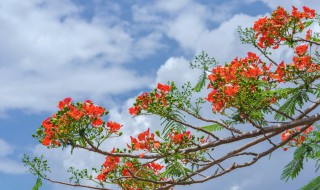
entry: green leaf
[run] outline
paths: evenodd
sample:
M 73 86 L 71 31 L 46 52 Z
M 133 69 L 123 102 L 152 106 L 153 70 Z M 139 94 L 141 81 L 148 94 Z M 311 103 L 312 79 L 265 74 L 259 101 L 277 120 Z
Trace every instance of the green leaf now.
M 305 156 L 305 154 L 307 151 L 307 147 L 303 145 L 301 146 L 295 150 L 294 154 L 294 158 L 297 158 L 298 159 Z
M 161 175 L 165 177 L 177 177 L 186 176 L 188 172 L 192 172 L 191 170 L 185 167 L 183 167 L 183 166 L 180 162 L 174 161 L 174 162 L 169 164 L 166 168 L 166 169 Z
M 287 100 L 279 109 L 279 111 L 285 113 L 290 116 L 294 115 L 295 113 L 295 108 L 297 104 L 298 104 L 300 108 L 303 106 L 306 101 L 308 101 L 308 96 L 306 92 L 307 91 L 301 90 L 297 90 L 299 91 L 295 91 L 291 97 L 287 99 Z M 278 120 L 282 119 L 282 121 L 286 120 L 287 119 L 286 117 L 282 115 L 277 113 L 275 116 L 275 119 Z
M 304 157 L 299 157 L 295 158 L 290 162 L 286 165 L 281 175 L 281 180 L 289 181 L 289 178 L 293 179 L 298 176 L 298 175 L 302 168 L 303 170 L 303 161 Z
M 41 178 L 37 178 L 37 180 L 35 186 L 31 189 L 34 190 L 40 190 L 38 189 L 42 186 L 42 182 Z
M 215 131 L 219 131 L 225 128 L 221 125 L 219 124 L 214 124 L 210 125 L 201 127 L 203 129 L 209 132 Z
M 305 21 L 304 26 L 305 28 L 309 27 L 313 22 L 313 20 L 311 20 L 306 22 Z
M 298 190 L 319 190 L 320 188 L 320 176 L 317 177 L 312 180 L 307 184 Z
M 200 76 L 198 81 L 196 85 L 193 89 L 195 92 L 200 92 L 205 85 L 206 83 L 206 78 L 207 76 L 205 70 L 204 70 L 203 74 Z

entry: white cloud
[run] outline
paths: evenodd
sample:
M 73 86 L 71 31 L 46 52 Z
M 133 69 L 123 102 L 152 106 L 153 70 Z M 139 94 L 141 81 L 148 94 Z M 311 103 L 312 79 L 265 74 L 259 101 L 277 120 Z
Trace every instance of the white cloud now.
M 0 11 L 0 38 L 1 42 L 0 49 L 0 83 L 2 88 L 1 101 L 2 106 L 0 111 L 3 112 L 9 109 L 23 109 L 35 111 L 53 110 L 52 105 L 56 103 L 58 99 L 68 96 L 94 98 L 100 101 L 108 95 L 127 92 L 147 86 L 150 80 L 148 77 L 139 75 L 135 71 L 126 69 L 123 63 L 128 63 L 134 60 L 144 58 L 153 54 L 158 50 L 164 47 L 161 43 L 162 34 L 158 32 L 153 32 L 138 36 L 132 31 L 118 18 L 119 22 L 105 23 L 106 16 L 97 13 L 92 20 L 87 20 L 79 15 L 84 8 L 76 5 L 71 1 L 65 0 L 49 2 L 41 0 L 22 2 L 15 0 L 1 2 Z
M 232 186 L 230 190 L 240 190 L 240 187 L 236 185 L 234 186 Z
M 291 11 L 292 7 L 292 6 L 296 6 L 298 8 L 302 8 L 303 6 L 307 6 L 314 9 L 319 10 L 320 8 L 319 2 L 317 1 L 303 1 L 297 0 L 287 1 L 269 0 L 246 0 L 246 2 L 252 2 L 259 1 L 263 2 L 269 6 L 270 8 L 275 9 L 279 6 L 281 6 L 290 11 Z
M 133 7 L 133 12 L 134 18 L 137 23 L 142 23 L 144 27 L 151 25 L 155 29 L 161 31 L 166 36 L 176 41 L 183 50 L 193 55 L 198 54 L 203 50 L 222 61 L 233 59 L 233 56 L 238 56 L 245 53 L 244 51 L 249 49 L 245 46 L 244 48 L 239 39 L 237 31 L 238 26 L 247 27 L 251 27 L 257 18 L 243 14 L 231 15 L 235 8 L 241 4 L 239 1 L 231 1 L 213 6 L 201 4 L 194 1 L 175 1 L 176 4 L 170 8 L 165 4 L 161 3 L 148 4 L 144 5 L 137 5 Z
M 158 82 L 162 83 L 166 83 L 169 81 L 174 81 L 177 86 L 180 86 L 184 84 L 189 81 L 195 83 L 193 82 L 197 81 L 200 74 L 199 70 L 194 70 L 190 69 L 189 65 L 189 61 L 183 57 L 171 57 L 159 68 L 157 72 L 157 76 L 154 83 L 153 83 L 151 88 L 155 88 Z
M 0 139 L 0 151 L 1 149 L 0 153 L 0 157 L 7 157 L 5 156 L 9 155 L 13 153 L 13 147 L 7 143 L 7 142 L 2 139 Z
M 14 153 L 14 147 L 1 138 L 0 140 L 0 172 L 7 174 L 21 174 L 25 172 L 25 167 L 21 164 L 23 163 L 17 162 L 8 157 L 12 154 Z

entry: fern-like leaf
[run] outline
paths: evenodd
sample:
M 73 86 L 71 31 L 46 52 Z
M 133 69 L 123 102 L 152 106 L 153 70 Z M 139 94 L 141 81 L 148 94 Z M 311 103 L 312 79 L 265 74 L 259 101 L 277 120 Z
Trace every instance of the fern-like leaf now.
M 206 79 L 207 75 L 205 71 L 204 71 L 202 75 L 200 76 L 198 81 L 196 85 L 193 89 L 195 92 L 200 92 L 205 85 L 206 83 Z
M 283 180 L 288 181 L 290 178 L 293 179 L 296 177 L 303 168 L 303 158 L 305 157 L 299 157 L 295 158 L 290 162 L 286 165 L 281 175 L 281 180 Z
M 298 190 L 319 190 L 320 188 L 320 176 L 317 177 L 312 180 L 307 184 Z
M 213 124 L 211 125 L 200 127 L 203 129 L 209 132 L 215 131 L 219 131 L 225 128 L 219 124 Z
M 308 97 L 307 93 L 303 90 L 299 90 L 299 91 L 294 92 L 294 94 L 289 98 L 288 99 L 279 109 L 279 111 L 284 113 L 290 116 L 294 115 L 295 111 L 295 108 L 298 103 L 300 109 L 308 99 Z M 286 117 L 281 114 L 276 113 L 275 118 L 276 120 L 280 120 L 281 119 L 283 121 L 287 119 Z

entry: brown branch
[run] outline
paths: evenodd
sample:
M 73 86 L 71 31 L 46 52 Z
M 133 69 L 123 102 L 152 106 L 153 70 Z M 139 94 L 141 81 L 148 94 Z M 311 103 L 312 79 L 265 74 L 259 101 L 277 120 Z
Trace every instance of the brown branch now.
M 256 128 L 260 129 L 262 132 L 264 137 L 266 137 L 266 138 L 270 144 L 272 144 L 274 146 L 276 145 L 267 137 L 265 132 L 263 128 L 264 127 L 262 127 L 258 125 L 254 122 L 248 117 L 245 115 L 245 120 L 246 118 L 249 122 L 250 123 Z
M 263 135 L 263 133 L 260 129 L 258 130 L 254 130 L 249 132 L 245 132 L 241 134 L 234 136 L 228 137 L 214 141 L 183 149 L 180 149 L 178 152 L 181 154 L 189 153 L 198 151 L 204 149 L 211 148 L 215 147 L 219 145 L 226 144 L 238 141 L 249 138 L 257 137 L 258 136 Z M 299 119 L 303 116 L 298 116 L 296 120 L 290 122 L 277 125 L 270 126 L 268 127 L 264 127 L 264 132 L 267 133 L 275 132 L 279 132 L 279 133 L 283 131 L 297 126 L 306 125 L 313 123 L 319 120 L 320 120 L 320 113 L 318 113 L 307 118 Z M 139 154 L 117 153 L 112 153 L 81 146 L 79 145 L 71 145 L 77 148 L 80 148 L 99 153 L 103 155 L 123 157 L 138 158 L 139 158 Z M 157 154 L 146 155 L 148 154 L 144 155 L 143 159 L 152 159 L 165 157 L 163 155 Z M 312 105 L 307 109 L 303 112 L 308 113 L 315 109 L 318 106 Z M 173 154 L 175 153 L 173 152 L 169 152 L 168 155 Z
M 63 185 L 74 187 L 77 187 L 86 188 L 100 190 L 111 190 L 113 189 L 103 188 L 90 186 L 78 184 L 73 184 L 64 182 L 58 181 L 43 177 L 43 179 L 44 179 L 50 182 Z
M 187 185 L 197 183 L 202 183 L 211 179 L 221 176 L 234 170 L 238 168 L 247 167 L 253 164 L 263 157 L 269 154 L 287 143 L 300 134 L 309 127 L 311 126 L 311 124 L 304 127 L 299 131 L 296 132 L 289 136 L 286 140 L 281 142 L 267 150 L 261 153 L 256 155 L 252 160 L 252 161 L 241 164 L 234 164 L 228 168 L 219 173 L 216 173 L 216 172 L 212 175 L 207 177 L 204 179 L 194 181 L 190 182 L 191 181 L 184 181 L 186 180 L 190 177 L 204 171 L 209 168 L 213 166 L 212 165 L 216 164 L 217 161 L 213 162 L 213 164 L 202 168 L 187 177 L 186 177 L 181 180 L 178 180 L 182 182 L 177 182 L 174 184 L 167 185 L 166 187 L 172 187 L 175 185 Z M 250 143 L 245 146 L 247 146 L 252 143 Z M 162 188 L 158 189 L 156 190 L 162 190 L 160 189 Z M 262 139 L 266 137 L 261 138 Z M 239 151 L 239 149 L 236 150 Z
M 314 103 L 309 107 L 305 110 L 304 111 L 304 112 L 297 117 L 297 119 L 301 119 L 306 115 L 313 111 L 315 109 L 320 105 L 320 98 L 318 99 L 317 99 L 315 103 Z
M 270 62 L 277 66 L 279 65 L 267 55 L 260 47 L 255 44 L 253 44 L 255 48 L 256 47 Z
M 304 38 L 299 38 L 293 41 L 298 42 L 306 42 L 317 45 L 320 45 L 320 43 L 309 40 L 303 39 Z
M 233 132 L 240 134 L 242 134 L 242 131 L 239 130 L 235 128 L 231 127 L 224 123 L 216 120 L 208 119 L 201 117 L 203 116 L 197 115 L 195 114 L 186 109 L 183 108 L 181 109 L 190 115 L 198 119 L 206 122 L 215 123 L 220 125 L 226 129 Z
M 219 137 L 218 137 L 212 133 L 209 132 L 199 127 L 196 127 L 187 123 L 186 123 L 174 118 L 168 118 L 176 122 L 186 126 L 193 129 L 200 131 L 209 135 L 214 138 L 214 139 L 219 140 Z
M 286 117 L 292 120 L 296 120 L 290 116 L 289 115 L 278 110 L 274 108 L 270 105 L 269 107 L 268 105 L 269 108 L 277 113 Z
M 203 144 L 198 147 L 192 147 L 180 150 L 181 153 L 187 153 L 197 151 L 201 149 L 213 148 L 219 145 L 226 144 L 233 142 L 234 142 L 245 139 L 259 136 L 263 134 L 261 130 L 253 130 L 255 131 L 246 132 L 240 135 L 235 136 L 233 137 L 229 137 L 215 141 L 206 143 Z M 320 113 L 313 115 L 308 118 L 298 119 L 294 121 L 287 123 L 272 126 L 268 127 L 264 127 L 265 134 L 266 133 L 277 132 L 281 133 L 283 131 L 297 126 L 306 125 L 313 123 L 320 120 Z

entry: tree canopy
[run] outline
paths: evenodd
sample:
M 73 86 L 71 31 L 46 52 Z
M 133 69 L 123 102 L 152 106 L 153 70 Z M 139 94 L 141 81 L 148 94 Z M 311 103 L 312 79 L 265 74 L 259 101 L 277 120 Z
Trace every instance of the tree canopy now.
M 319 34 L 311 30 L 312 26 L 319 24 L 319 19 L 314 10 L 304 6 L 302 10 L 293 7 L 290 13 L 279 6 L 269 17 L 265 16 L 256 21 L 251 28 L 239 29 L 240 38 L 243 43 L 252 45 L 257 52 L 248 52 L 246 57 L 234 59 L 223 65 L 203 52 L 190 63 L 190 68 L 202 70 L 197 83 L 194 87 L 188 82 L 182 87 L 175 85 L 174 81 L 163 84 L 159 83 L 155 89 L 138 96 L 134 104 L 128 111 L 134 118 L 143 115 L 157 115 L 162 122 L 157 131 L 145 130 L 137 136 L 131 136 L 131 142 L 126 142 L 126 148 L 115 148 L 106 151 L 103 146 L 111 138 L 119 138 L 128 127 L 108 118 L 108 110 L 89 101 L 75 102 L 69 97 L 59 102 L 57 112 L 44 120 L 34 136 L 41 143 L 49 148 L 62 148 L 81 149 L 97 153 L 106 157 L 105 162 L 101 163 L 101 167 L 82 170 L 70 168 L 70 182 L 55 181 L 48 176 L 50 169 L 44 157 L 31 158 L 25 154 L 24 163 L 30 167 L 29 171 L 38 178 L 34 190 L 40 189 L 43 180 L 70 186 L 109 190 L 108 184 L 115 184 L 124 189 L 136 190 L 151 189 L 172 189 L 176 186 L 188 185 L 205 182 L 224 175 L 234 170 L 249 166 L 278 149 L 296 148 L 292 161 L 285 167 L 281 176 L 283 180 L 294 179 L 303 168 L 303 164 L 306 159 L 316 159 L 316 170 L 319 170 L 320 148 L 319 144 L 320 134 L 317 123 L 320 119 L 318 108 L 320 104 L 320 56 L 318 49 L 320 42 Z M 292 50 L 292 60 L 279 62 L 272 59 L 272 54 L 281 48 Z M 305 186 L 302 190 L 319 188 L 320 179 L 318 176 Z M 95 182 L 93 186 L 83 185 L 83 179 Z M 212 109 L 212 114 L 204 112 L 204 107 L 210 105 Z M 264 149 L 255 147 L 265 142 Z M 204 92 L 207 97 L 201 97 Z

